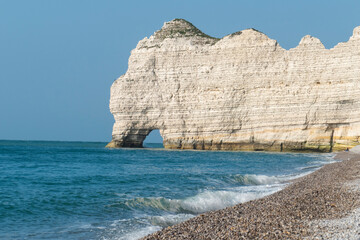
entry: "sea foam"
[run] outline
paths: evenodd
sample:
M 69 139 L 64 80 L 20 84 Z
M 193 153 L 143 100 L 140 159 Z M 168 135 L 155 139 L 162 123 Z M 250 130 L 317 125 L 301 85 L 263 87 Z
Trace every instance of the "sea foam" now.
M 273 193 L 281 189 L 286 185 L 282 184 L 274 184 L 271 186 L 246 186 L 215 191 L 207 190 L 202 191 L 195 195 L 182 199 L 170 199 L 162 197 L 137 198 L 128 200 L 124 204 L 131 208 L 151 208 L 166 211 L 164 212 L 178 213 L 197 214 L 220 209 L 230 206 L 259 198 Z M 272 182 L 278 182 L 277 180 Z

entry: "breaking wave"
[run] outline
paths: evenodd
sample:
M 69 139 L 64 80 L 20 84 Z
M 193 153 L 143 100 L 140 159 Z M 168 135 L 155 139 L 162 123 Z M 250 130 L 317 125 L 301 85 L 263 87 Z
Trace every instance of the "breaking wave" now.
M 239 183 L 242 185 L 261 185 L 278 184 L 283 182 L 287 180 L 289 178 L 286 176 L 269 176 L 263 175 L 247 174 L 245 175 L 237 174 L 229 177 L 229 180 L 234 182 Z
M 137 198 L 125 201 L 125 204 L 131 208 L 151 208 L 173 213 L 193 214 L 197 214 L 220 209 L 266 196 L 275 192 L 283 188 L 284 185 L 280 184 L 270 187 L 242 187 L 238 189 L 215 191 L 209 191 L 207 190 L 190 197 L 182 199 L 170 199 L 162 197 L 152 198 L 153 197 L 145 198 Z

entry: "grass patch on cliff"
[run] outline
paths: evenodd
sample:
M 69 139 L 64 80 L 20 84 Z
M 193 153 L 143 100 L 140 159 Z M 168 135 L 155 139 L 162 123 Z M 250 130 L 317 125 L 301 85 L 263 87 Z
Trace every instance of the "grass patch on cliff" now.
M 165 26 L 160 30 L 155 33 L 155 37 L 162 39 L 168 38 L 185 37 L 191 37 L 198 36 L 196 37 L 206 38 L 210 40 L 217 41 L 221 39 L 217 38 L 208 35 L 204 33 L 197 28 L 191 23 L 183 19 L 175 19 L 165 24 Z

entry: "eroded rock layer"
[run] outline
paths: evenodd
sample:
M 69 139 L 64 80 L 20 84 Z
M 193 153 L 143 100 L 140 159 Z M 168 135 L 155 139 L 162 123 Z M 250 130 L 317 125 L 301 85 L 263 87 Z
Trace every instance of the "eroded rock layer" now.
M 204 34 L 190 23 L 181 19 L 176 19 L 164 24 L 162 28 L 149 38 L 144 38 L 131 53 L 127 72 L 113 83 L 111 90 L 110 109 L 115 119 L 110 147 L 141 147 L 144 139 L 152 129 L 159 129 L 164 141 L 165 148 L 178 149 L 234 150 L 304 151 L 308 150 L 323 151 L 341 150 L 359 144 L 360 130 L 360 27 L 355 28 L 352 36 L 348 42 L 340 43 L 332 49 L 326 49 L 319 39 L 306 35 L 295 49 L 285 50 L 278 43 L 257 30 L 248 29 L 217 39 Z

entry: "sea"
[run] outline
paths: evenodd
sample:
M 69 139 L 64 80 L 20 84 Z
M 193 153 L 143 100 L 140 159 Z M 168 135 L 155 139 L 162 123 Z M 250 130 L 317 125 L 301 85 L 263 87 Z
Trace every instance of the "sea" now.
M 94 239 L 105 240 L 138 239 L 148 234 L 191 218 L 202 213 L 223 208 L 266 196 L 282 189 L 293 179 L 309 174 L 325 164 L 334 162 L 333 155 L 329 154 L 205 151 L 167 150 L 160 144 L 147 143 L 143 149 L 107 149 L 104 142 L 67 142 L 45 141 L 0 141 L 0 239 Z

